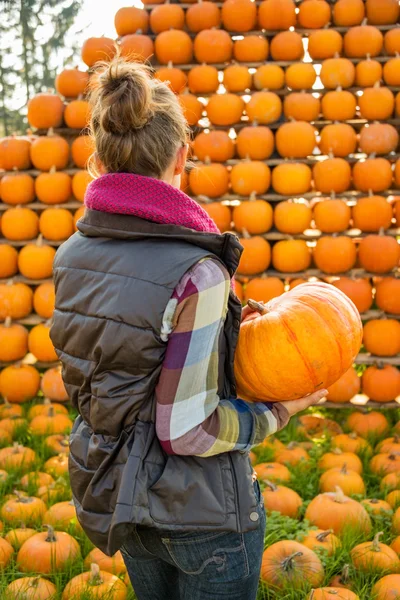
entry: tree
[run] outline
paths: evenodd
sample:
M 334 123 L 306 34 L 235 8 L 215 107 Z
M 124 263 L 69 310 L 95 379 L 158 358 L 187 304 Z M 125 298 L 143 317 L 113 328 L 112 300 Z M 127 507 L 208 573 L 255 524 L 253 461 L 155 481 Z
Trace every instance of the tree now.
M 70 62 L 77 56 L 77 49 L 68 38 L 68 34 L 82 5 L 83 0 L 1 0 L 0 4 L 2 17 L 0 25 L 0 134 L 7 135 L 14 131 L 22 131 L 27 126 L 26 117 L 26 103 L 36 93 L 53 87 L 56 73 L 62 64 Z

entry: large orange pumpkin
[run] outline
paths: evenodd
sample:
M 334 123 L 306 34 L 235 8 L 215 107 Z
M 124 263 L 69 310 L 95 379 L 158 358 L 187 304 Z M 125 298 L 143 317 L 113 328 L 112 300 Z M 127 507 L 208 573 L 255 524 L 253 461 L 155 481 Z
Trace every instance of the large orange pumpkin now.
M 375 298 L 378 308 L 390 314 L 400 315 L 400 280 L 390 277 L 386 277 L 376 284 L 376 293 Z
M 29 169 L 31 165 L 30 151 L 32 140 L 27 137 L 12 135 L 14 136 L 5 137 L 0 140 L 0 168 L 9 171 L 16 169 L 20 170 Z
M 365 278 L 354 279 L 346 277 L 341 277 L 331 283 L 344 293 L 353 301 L 360 313 L 368 311 L 371 307 L 373 302 L 373 291 L 370 282 Z
M 342 158 L 329 158 L 315 164 L 313 168 L 313 175 L 315 188 L 322 193 L 329 193 L 333 192 L 337 193 L 341 193 L 349 189 L 351 181 L 351 168 L 348 162 Z
M 263 160 L 269 158 L 272 154 L 274 150 L 274 136 L 271 130 L 265 126 L 249 126 L 241 129 L 238 134 L 236 140 L 236 150 L 239 157 L 254 160 Z
M 342 123 L 335 123 L 324 127 L 320 133 L 320 138 L 319 147 L 322 153 L 327 155 L 331 154 L 338 157 L 345 157 L 355 152 L 357 145 L 357 135 L 354 129 L 350 125 Z
M 293 121 L 295 122 L 285 123 L 280 126 L 276 134 L 275 139 L 277 151 L 282 157 L 289 158 L 305 158 L 310 155 L 312 155 L 316 144 L 316 132 L 314 128 L 310 123 L 299 121 Z
M 199 63 L 221 63 L 228 62 L 231 60 L 233 48 L 233 43 L 231 37 L 228 32 L 216 29 L 207 29 L 198 33 L 194 42 L 194 56 Z
M 346 90 L 341 90 L 337 90 L 328 92 L 323 95 L 321 103 L 322 114 L 326 120 L 337 121 L 341 121 L 353 119 L 356 112 L 357 102 L 355 96 L 350 92 Z
M 199 93 L 207 94 L 216 92 L 219 86 L 218 71 L 214 66 L 204 64 L 202 65 L 197 65 L 190 70 L 188 76 L 188 85 L 190 92 L 194 94 Z
M 371 25 L 361 25 L 350 28 L 344 35 L 344 52 L 347 57 L 354 58 L 363 58 L 367 56 L 377 56 L 380 54 L 383 47 L 383 36 L 379 29 Z
M 283 109 L 284 109 L 284 113 L 287 119 L 293 119 L 297 121 L 308 121 L 306 122 L 317 120 L 321 111 L 321 103 L 320 98 L 315 97 L 310 93 L 298 92 L 294 92 L 289 94 L 285 95 Z
M 196 137 L 193 144 L 193 149 L 194 153 L 200 161 L 206 161 L 225 162 L 233 157 L 235 152 L 235 148 L 233 140 L 229 137 L 228 133 L 224 131 L 212 130 L 213 131 L 199 133 Z
M 276 207 L 274 213 L 274 219 L 275 227 L 281 232 L 293 235 L 302 233 L 311 226 L 312 212 L 309 204 L 305 201 L 300 201 L 286 200 L 288 201 L 279 202 Z
M 31 126 L 40 129 L 46 129 L 58 127 L 62 124 L 64 109 L 64 105 L 61 99 L 58 95 L 49 93 L 39 93 L 29 100 L 27 107 L 28 111 L 28 121 Z
M 374 87 L 365 89 L 363 94 L 359 99 L 358 104 L 359 102 L 360 113 L 361 117 L 370 120 L 385 120 L 391 118 L 394 110 L 395 103 L 395 99 L 392 91 L 385 87 Z
M 371 366 L 367 368 L 362 377 L 362 388 L 364 393 L 372 400 L 383 403 L 394 400 L 400 393 L 400 371 L 395 367 L 391 365 L 384 365 L 382 368 Z
M 73 69 L 65 69 L 57 75 L 55 82 L 56 89 L 59 94 L 67 98 L 76 98 L 79 96 L 84 94 L 89 82 L 89 73 L 85 71 L 81 71 L 77 68 Z
M 38 200 L 46 204 L 62 204 L 70 199 L 72 191 L 72 185 L 71 178 L 66 172 L 57 172 L 53 167 L 49 173 L 40 173 L 38 177 L 35 180 L 35 190 Z
M 384 158 L 378 157 L 380 158 L 370 158 L 358 161 L 353 168 L 353 181 L 355 188 L 363 192 L 369 192 L 370 189 L 373 192 L 380 192 L 390 188 L 392 183 L 393 174 L 390 162 Z
M 364 324 L 363 341 L 366 350 L 372 354 L 378 356 L 394 356 L 400 352 L 400 324 L 397 320 L 391 319 L 373 319 Z
M 316 496 L 310 503 L 305 514 L 305 518 L 312 524 L 324 530 L 329 528 L 333 530 L 335 534 L 340 534 L 347 528 L 365 534 L 371 532 L 371 520 L 364 506 L 358 502 L 344 495 L 342 491 L 339 487 L 336 493 L 326 493 Z
M 310 34 L 308 40 L 308 52 L 313 60 L 323 60 L 328 58 L 332 58 L 336 55 L 340 55 L 341 51 L 342 51 L 343 41 L 342 37 L 339 32 L 332 29 L 320 29 Z
M 361 380 L 354 368 L 355 367 L 350 367 L 333 385 L 328 387 L 328 401 L 336 403 L 348 403 L 353 397 L 359 393 L 361 385 Z
M 270 204 L 263 200 L 258 200 L 254 197 L 247 202 L 243 202 L 233 210 L 233 220 L 235 225 L 235 229 L 240 232 L 246 230 L 249 234 L 256 235 L 264 233 L 271 229 L 273 221 L 273 210 Z
M 353 225 L 362 231 L 367 232 L 378 232 L 381 228 L 386 229 L 391 226 L 392 216 L 392 207 L 385 197 L 372 195 L 364 197 L 358 199 L 356 204 L 352 209 Z
M 250 0 L 225 0 L 222 6 L 222 14 L 221 12 L 223 26 L 227 31 L 238 32 L 246 32 L 255 28 L 257 17 L 257 7 L 255 3 Z
M 248 196 L 253 193 L 258 194 L 264 194 L 270 186 L 271 176 L 269 167 L 263 161 L 244 161 L 233 166 L 230 175 L 230 179 L 232 190 L 235 193 L 244 196 Z
M 378 61 L 368 58 L 364 60 L 357 63 L 356 68 L 356 85 L 362 87 L 372 87 L 376 84 L 379 83 L 382 78 L 382 65 Z
M 285 73 L 283 69 L 279 66 L 273 63 L 267 63 L 258 67 L 253 77 L 253 84 L 255 89 L 262 90 L 278 90 L 283 88 L 285 83 Z
M 271 545 L 263 553 L 261 569 L 261 580 L 270 587 L 275 588 L 284 588 L 289 585 L 297 589 L 300 589 L 306 579 L 308 585 L 315 587 L 321 585 L 324 577 L 324 569 L 321 562 L 316 553 L 298 542 L 294 541 L 284 540 Z
M 194 195 L 200 196 L 203 195 L 212 198 L 216 198 L 227 193 L 229 182 L 229 176 L 227 168 L 219 163 L 212 163 L 197 166 L 191 170 L 189 178 L 190 183 L 190 187 Z
M 301 3 L 298 15 L 298 20 L 300 27 L 307 29 L 319 29 L 325 27 L 329 22 L 331 18 L 331 9 L 329 3 L 324 0 L 309 0 L 306 2 Z
M 270 46 L 270 53 L 273 60 L 278 61 L 294 61 L 301 60 L 304 54 L 304 50 L 302 38 L 298 32 L 292 31 L 282 31 L 273 37 Z
M 353 85 L 355 78 L 355 68 L 352 62 L 345 58 L 331 58 L 323 61 L 320 75 L 321 81 L 326 88 L 331 89 L 336 89 L 337 87 L 346 88 L 350 87 Z
M 254 312 L 243 322 L 235 358 L 235 371 L 239 393 L 250 399 L 277 401 L 295 399 L 334 383 L 350 368 L 358 352 L 362 338 L 362 326 L 358 311 L 351 301 L 343 294 L 328 284 L 320 283 L 308 283 L 296 287 L 278 298 L 270 301 L 264 308 L 260 307 L 261 316 Z M 281 377 L 281 364 L 285 364 L 286 378 Z
M 290 196 L 299 195 L 306 193 L 311 189 L 312 173 L 310 168 L 307 164 L 287 162 L 289 163 L 279 165 L 273 169 L 272 176 L 272 185 L 275 191 L 279 194 Z
M 346 231 L 349 227 L 351 216 L 351 210 L 345 200 L 332 198 L 325 198 L 315 204 L 313 213 L 316 228 L 325 233 L 337 233 Z
M 259 5 L 258 19 L 260 27 L 267 30 L 286 30 L 296 25 L 296 18 L 295 5 L 293 0 L 265 0 Z
M 259 236 L 255 236 L 250 238 L 244 238 L 240 240 L 244 249 L 238 267 L 238 273 L 245 275 L 253 275 L 262 273 L 269 267 L 271 256 L 271 251 L 269 243 L 263 238 Z
M 360 266 L 370 272 L 377 273 L 386 273 L 398 266 L 400 257 L 400 246 L 394 237 L 381 235 L 369 235 L 361 240 L 359 247 L 359 258 Z
M 233 53 L 234 57 L 237 61 L 249 63 L 254 62 L 265 62 L 268 56 L 269 46 L 268 41 L 265 37 L 257 35 L 250 35 L 234 42 Z
M 333 19 L 336 26 L 349 27 L 361 24 L 365 15 L 364 0 L 338 0 L 333 7 Z
M 278 95 L 273 92 L 262 91 L 260 92 L 255 92 L 251 97 L 251 98 L 246 105 L 246 111 L 250 121 L 255 121 L 259 124 L 268 124 L 279 120 L 282 112 L 282 102 Z
M 110 61 L 116 53 L 116 44 L 111 38 L 103 37 L 95 38 L 97 37 L 87 38 L 82 47 L 81 54 L 83 62 L 90 68 L 97 62 L 102 61 Z
M 186 13 L 186 24 L 189 30 L 196 33 L 206 29 L 217 28 L 219 27 L 221 19 L 220 9 L 212 2 L 198 2 L 189 7 Z
M 1 199 L 5 204 L 16 205 L 26 204 L 32 202 L 35 197 L 35 185 L 34 180 L 30 175 L 23 173 L 16 172 L 11 174 L 5 175 L 0 179 L 0 195 Z
M 211 123 L 220 126 L 228 126 L 240 122 L 245 105 L 243 99 L 238 95 L 227 93 L 229 94 L 215 94 L 210 99 L 207 106 L 207 115 Z
M 143 9 L 132 6 L 130 7 L 124 7 L 119 9 L 115 14 L 114 23 L 118 36 L 123 36 L 128 34 L 135 33 L 140 30 L 141 33 L 146 33 L 148 29 L 149 19 L 148 12 Z
M 69 155 L 70 151 L 68 142 L 60 136 L 54 135 L 45 136 L 39 137 L 33 141 L 30 151 L 31 160 L 35 168 L 44 171 L 50 171 L 52 167 L 54 167 L 61 170 L 66 168 L 69 160 Z
M 247 67 L 243 65 L 234 64 L 229 66 L 224 70 L 223 79 L 223 84 L 225 88 L 228 92 L 242 92 L 252 87 L 252 77 Z
M 399 13 L 399 3 L 395 0 L 366 0 L 366 14 L 369 23 L 373 25 L 381 25 L 394 24 L 398 21 Z
M 153 8 L 150 14 L 150 26 L 153 33 L 158 34 L 164 31 L 168 31 L 170 29 L 183 29 L 185 24 L 185 13 L 181 6 L 174 4 L 165 3 Z

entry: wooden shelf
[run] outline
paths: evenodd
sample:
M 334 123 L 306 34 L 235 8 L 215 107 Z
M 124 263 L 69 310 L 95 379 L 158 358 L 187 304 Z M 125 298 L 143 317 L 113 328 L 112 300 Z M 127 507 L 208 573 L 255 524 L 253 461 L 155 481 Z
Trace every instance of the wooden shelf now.
M 197 125 L 192 127 L 192 130 L 195 135 L 205 129 L 216 130 L 222 130 L 226 131 L 232 129 L 238 131 L 245 127 L 252 126 L 253 124 L 247 117 L 243 117 L 240 122 L 224 126 L 214 125 L 208 122 L 207 117 L 202 117 L 201 121 L 207 121 L 207 123 Z M 381 121 L 370 121 L 366 119 L 357 118 L 356 119 L 340 121 L 341 124 L 348 124 L 356 129 L 360 129 L 365 125 L 375 122 L 390 124 L 397 128 L 400 126 L 400 118 L 394 118 Z M 319 130 L 326 126 L 336 123 L 336 121 L 328 120 L 316 120 L 309 123 Z M 288 121 L 285 119 L 273 123 L 265 124 L 267 127 L 273 130 L 278 129 L 280 126 Z M 259 123 L 259 125 L 264 125 L 264 123 Z
M 324 194 L 320 192 L 313 191 L 288 195 L 283 195 L 277 194 L 272 191 L 265 194 L 257 195 L 257 199 L 263 199 L 272 202 L 278 202 L 285 200 L 296 198 L 299 198 L 311 200 L 315 198 L 324 198 L 329 197 L 329 194 Z M 226 204 L 249 201 L 249 197 L 236 194 L 228 194 L 215 198 L 209 198 L 203 195 L 199 196 L 190 196 L 200 204 L 205 204 L 218 201 L 228 203 Z M 350 190 L 346 192 L 335 194 L 335 198 L 345 198 L 351 201 L 355 201 L 359 198 L 369 195 L 365 192 Z M 400 190 L 392 189 L 381 192 L 377 194 L 385 197 L 392 196 L 400 196 Z
M 327 401 L 326 402 L 322 402 L 317 405 L 323 408 L 335 409 L 352 408 L 352 409 L 357 408 L 362 412 L 364 412 L 368 409 L 377 409 L 381 410 L 383 409 L 387 410 L 392 409 L 400 409 L 400 403 L 396 401 L 393 401 L 385 403 L 381 403 L 370 400 L 365 404 L 360 404 L 352 402 L 340 403 L 335 403 Z
M 0 245 L 8 245 L 17 248 L 21 248 L 29 244 L 34 244 L 37 238 L 32 239 L 28 240 L 18 241 L 9 240 L 1 236 L 0 241 Z M 43 238 L 43 244 L 57 248 L 67 240 L 58 241 L 54 241 Z
M 328 159 L 330 156 L 319 154 L 311 155 L 305 158 L 293 158 L 275 157 L 262 160 L 256 162 L 262 162 L 270 167 L 291 163 L 300 163 L 313 166 Z M 366 160 L 369 156 L 361 152 L 356 154 L 350 155 L 342 158 L 347 162 L 353 164 L 361 160 Z M 232 166 L 246 162 L 248 160 L 244 158 L 233 158 L 221 163 L 227 166 Z M 383 155 L 379 155 L 379 158 L 383 158 L 394 162 L 400 159 L 400 153 L 393 153 Z M 207 164 L 201 161 L 194 157 L 190 159 L 197 165 Z
M 400 268 L 398 267 L 391 272 L 383 274 L 371 273 L 361 268 L 355 268 L 343 273 L 333 274 L 325 273 L 318 269 L 310 269 L 293 273 L 285 273 L 271 269 L 266 270 L 265 272 L 253 275 L 244 275 L 239 273 L 235 276 L 238 281 L 245 281 L 264 276 L 276 277 L 285 280 L 300 278 L 308 279 L 312 277 L 323 279 L 331 277 L 354 277 L 358 278 L 391 277 L 400 277 Z
M 355 360 L 355 364 L 360 365 L 373 365 L 377 364 L 388 365 L 400 366 L 400 355 L 392 357 L 379 357 L 371 355 L 367 353 L 360 353 Z
M 29 279 L 19 274 L 17 274 L 10 277 L 0 279 L 0 284 L 3 283 L 3 284 L 8 282 L 11 280 L 16 283 L 24 283 L 28 285 L 33 285 L 35 286 L 40 285 L 43 283 L 49 283 L 53 282 L 53 278 L 39 279 Z
M 309 229 L 307 233 L 292 235 L 282 233 L 278 231 L 271 231 L 259 235 L 270 241 L 277 241 L 291 239 L 299 239 L 308 241 L 317 240 L 323 237 L 332 237 L 332 235 L 338 235 L 352 238 L 353 239 L 360 239 L 372 234 L 374 233 L 368 233 L 360 232 L 360 230 L 354 229 L 332 234 L 327 234 L 316 230 L 314 231 Z M 400 228 L 394 229 L 395 228 L 385 230 L 385 235 L 396 237 L 400 236 Z
M 65 169 L 60 169 L 59 171 L 67 174 L 71 176 L 85 169 L 79 169 L 75 167 L 69 167 Z M 45 172 L 46 171 L 41 171 L 37 169 L 29 169 L 20 171 L 20 173 L 27 174 L 36 177 Z M 12 175 L 16 173 L 16 171 L 5 171 L 0 169 L 0 178 L 6 175 Z M 55 130 L 57 133 L 63 130 Z M 39 130 L 34 134 L 39 134 Z M 47 134 L 47 129 L 46 132 Z
M 24 208 L 28 208 L 35 211 L 44 210 L 50 208 L 55 208 L 57 207 L 70 210 L 77 210 L 83 206 L 83 203 L 76 200 L 71 200 L 64 203 L 53 205 L 45 204 L 40 202 L 36 202 L 30 203 L 23 205 Z M 7 204 L 0 202 L 0 212 L 4 212 L 9 209 L 15 208 L 15 206 Z

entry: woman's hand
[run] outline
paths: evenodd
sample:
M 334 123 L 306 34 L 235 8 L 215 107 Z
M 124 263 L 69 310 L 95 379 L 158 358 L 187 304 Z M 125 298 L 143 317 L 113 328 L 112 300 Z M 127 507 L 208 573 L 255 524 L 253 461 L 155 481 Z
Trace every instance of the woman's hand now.
M 280 402 L 286 409 L 289 413 L 290 417 L 306 409 L 311 406 L 318 404 L 321 399 L 326 396 L 328 392 L 326 389 L 322 389 L 307 396 L 296 400 L 284 402 Z

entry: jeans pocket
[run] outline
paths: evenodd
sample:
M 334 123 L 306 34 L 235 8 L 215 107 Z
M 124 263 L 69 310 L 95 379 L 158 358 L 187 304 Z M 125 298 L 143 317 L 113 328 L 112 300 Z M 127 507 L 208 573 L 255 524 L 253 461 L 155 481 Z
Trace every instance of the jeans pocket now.
M 229 532 L 222 534 L 209 532 L 208 535 L 203 534 L 180 538 L 176 537 L 163 538 L 162 540 L 172 560 L 180 570 L 188 575 L 201 577 L 212 583 L 239 581 L 249 576 L 250 572 L 244 534 Z

